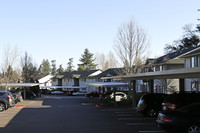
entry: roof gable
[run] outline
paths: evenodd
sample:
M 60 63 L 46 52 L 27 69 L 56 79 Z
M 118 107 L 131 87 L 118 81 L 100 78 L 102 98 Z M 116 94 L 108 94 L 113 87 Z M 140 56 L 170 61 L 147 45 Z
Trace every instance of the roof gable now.
M 125 71 L 124 68 L 112 68 L 108 69 L 104 71 L 96 76 L 95 75 L 96 78 L 107 77 L 117 76 L 121 75 L 125 75 Z

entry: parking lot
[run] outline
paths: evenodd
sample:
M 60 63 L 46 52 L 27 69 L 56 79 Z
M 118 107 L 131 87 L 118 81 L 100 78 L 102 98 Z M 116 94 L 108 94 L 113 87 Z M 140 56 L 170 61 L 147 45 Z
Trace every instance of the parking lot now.
M 127 126 L 137 130 L 138 133 L 167 133 L 159 128 L 158 127 L 156 122 L 156 118 L 154 118 L 146 117 L 141 114 L 130 109 L 122 108 L 104 108 L 99 110 L 102 112 L 106 112 L 111 114 L 109 115 L 114 119 Z
M 25 133 L 38 132 L 42 132 L 57 133 L 55 132 L 64 133 L 67 131 L 73 133 L 81 132 L 90 133 L 90 132 L 103 133 L 101 132 L 108 133 L 112 132 L 119 133 L 123 132 L 142 133 L 166 133 L 158 128 L 156 122 L 155 123 L 156 118 L 149 118 L 142 115 L 128 108 L 107 107 L 99 108 L 96 107 L 96 99 L 91 99 L 84 97 L 79 97 L 57 96 L 45 96 L 40 99 L 30 100 L 26 100 L 17 104 L 16 106 L 5 111 L 0 113 L 1 118 L 0 123 L 0 132 L 18 132 Z

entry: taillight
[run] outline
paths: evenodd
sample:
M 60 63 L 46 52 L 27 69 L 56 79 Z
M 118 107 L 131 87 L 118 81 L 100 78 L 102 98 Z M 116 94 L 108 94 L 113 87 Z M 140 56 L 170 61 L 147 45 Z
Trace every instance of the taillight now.
M 172 110 L 175 110 L 177 106 L 176 104 L 171 104 L 171 106 L 170 104 L 168 108 Z
M 160 118 L 159 119 L 165 122 L 172 122 L 172 120 L 171 119 L 166 117 L 160 116 Z
M 139 104 L 138 107 L 145 108 L 146 108 L 147 104 Z
M 13 98 L 10 96 L 9 96 L 5 98 L 10 99 L 12 100 Z
M 175 104 L 162 104 L 163 111 L 164 110 L 172 110 L 172 111 L 176 109 L 177 105 Z

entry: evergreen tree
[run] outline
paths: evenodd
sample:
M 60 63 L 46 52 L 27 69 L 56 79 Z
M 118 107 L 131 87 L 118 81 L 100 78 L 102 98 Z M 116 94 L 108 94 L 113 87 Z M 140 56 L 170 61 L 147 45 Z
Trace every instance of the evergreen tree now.
M 57 70 L 57 74 L 60 74 L 64 72 L 64 70 L 62 66 L 61 64 Z
M 52 75 L 56 75 L 56 60 L 52 60 L 51 63 L 52 61 L 52 69 L 51 73 Z
M 67 70 L 65 70 L 70 72 L 73 71 L 73 66 L 74 68 L 73 63 L 73 58 L 69 58 L 69 62 L 67 64 Z
M 199 32 L 198 26 L 197 25 L 196 30 L 194 30 L 192 29 L 192 25 L 185 25 L 183 28 L 185 32 L 182 39 L 174 41 L 172 44 L 166 44 L 164 50 L 166 54 L 169 53 L 183 50 L 188 48 L 195 47 L 199 46 L 200 44 L 200 38 L 198 34 Z
M 34 64 L 33 66 L 32 59 L 28 54 L 26 51 L 24 57 L 21 58 L 22 73 L 22 77 L 23 81 L 27 83 L 28 82 L 33 82 L 29 80 L 32 80 L 30 79 L 37 80 L 37 77 L 38 73 L 37 68 Z
M 45 61 L 45 58 L 42 62 L 42 63 L 39 68 L 40 74 L 45 75 L 47 75 L 51 73 L 51 70 L 50 63 L 47 58 Z
M 79 61 L 83 62 L 81 63 L 83 64 L 78 64 L 79 68 L 77 69 L 81 71 L 88 70 L 92 70 L 96 69 L 96 67 L 97 65 L 93 63 L 95 59 L 93 59 L 93 54 L 89 52 L 90 51 L 86 48 L 84 52 L 85 53 L 80 56 L 82 56 Z

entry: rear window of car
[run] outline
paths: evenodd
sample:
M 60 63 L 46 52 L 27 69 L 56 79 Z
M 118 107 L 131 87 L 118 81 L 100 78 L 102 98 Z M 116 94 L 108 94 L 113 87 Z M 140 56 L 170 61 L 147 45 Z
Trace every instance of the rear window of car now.
M 173 94 L 169 95 L 165 98 L 164 102 L 177 103 L 192 103 L 190 102 L 200 101 L 200 93 L 184 93 L 180 94 Z
M 200 103 L 198 102 L 199 103 L 195 103 L 189 104 L 180 108 L 181 109 L 176 109 L 179 111 L 190 112 L 193 111 L 191 112 L 195 111 L 198 111 L 199 113 L 200 107 Z

